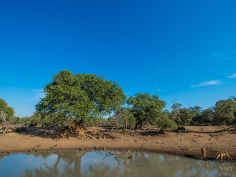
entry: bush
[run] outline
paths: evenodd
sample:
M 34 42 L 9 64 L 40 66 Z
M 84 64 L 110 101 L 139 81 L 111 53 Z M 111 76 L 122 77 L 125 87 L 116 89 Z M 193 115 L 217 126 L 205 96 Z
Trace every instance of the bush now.
M 116 128 L 120 128 L 121 127 L 125 130 L 130 129 L 134 129 L 136 122 L 136 120 L 133 114 L 129 109 L 125 108 L 121 108 L 116 114 L 113 118 L 114 119 L 110 119 L 111 124 L 115 126 Z
M 177 124 L 166 115 L 162 117 L 163 118 L 158 119 L 157 124 L 160 128 L 161 132 L 162 131 L 168 128 L 172 130 L 174 130 L 178 127 Z
M 132 112 L 135 118 L 136 122 L 135 128 L 137 129 L 138 127 L 142 128 L 143 124 L 146 123 L 152 124 L 156 122 L 159 118 L 163 116 L 164 112 L 163 110 L 165 106 L 165 102 L 162 100 L 156 95 L 152 95 L 145 93 L 147 94 L 137 94 L 134 96 L 129 98 L 127 102 L 127 103 L 130 107 L 130 109 Z

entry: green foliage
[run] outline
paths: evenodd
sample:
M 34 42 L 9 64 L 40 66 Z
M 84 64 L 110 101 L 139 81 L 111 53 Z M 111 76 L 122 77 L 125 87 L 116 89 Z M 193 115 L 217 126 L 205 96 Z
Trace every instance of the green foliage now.
M 190 123 L 192 125 L 200 125 L 198 124 L 202 125 L 205 121 L 202 116 L 202 108 L 198 106 L 194 106 L 196 107 L 191 107 L 187 109 L 190 111 L 190 112 L 192 116 L 192 119 Z
M 45 96 L 36 106 L 37 114 L 41 115 L 43 120 L 47 124 L 57 124 L 61 126 L 65 126 L 68 122 L 75 121 L 75 120 L 81 123 L 91 122 L 91 120 L 113 112 L 117 111 L 119 107 L 123 104 L 125 100 L 125 96 L 121 88 L 117 85 L 111 81 L 107 81 L 95 75 L 80 74 L 75 76 L 68 71 L 62 71 L 54 77 L 53 81 L 44 88 Z
M 125 99 L 125 94 L 124 94 L 122 89 L 116 84 L 111 81 L 104 80 L 102 77 L 97 77 L 96 75 L 92 74 L 78 74 L 76 77 L 78 78 L 80 85 L 81 90 L 84 91 L 91 102 L 97 106 L 95 108 L 97 112 L 106 115 L 107 113 L 111 113 L 118 110 L 123 103 L 124 105 Z
M 235 98 L 231 98 L 226 100 L 221 100 L 216 103 L 214 109 L 215 118 L 215 122 L 218 124 L 223 124 L 232 125 L 236 123 L 236 100 Z
M 182 108 L 180 104 L 177 103 L 172 106 L 172 110 L 170 114 L 170 118 L 176 122 L 178 126 L 191 125 L 235 125 L 236 123 L 236 99 L 234 98 L 229 98 L 231 99 L 217 101 L 213 108 L 210 108 L 203 110 L 199 107 Z
M 41 117 L 40 117 L 37 115 L 31 115 L 33 116 L 18 118 L 16 118 L 16 124 L 22 124 L 26 126 L 36 126 L 41 124 Z
M 36 114 L 32 116 L 29 118 L 29 124 L 30 126 L 34 126 L 34 127 L 42 124 L 41 116 Z
M 14 109 L 7 104 L 4 100 L 0 98 L 0 111 L 3 111 L 6 115 L 6 121 L 11 122 L 9 123 L 14 123 Z M 0 118 L 0 124 L 2 120 Z
M 216 122 L 214 122 L 214 117 L 215 119 L 214 114 L 214 110 L 212 108 L 208 108 L 202 111 L 201 115 L 196 122 L 196 125 L 216 125 Z
M 157 120 L 157 124 L 160 128 L 160 130 L 164 130 L 168 128 L 172 130 L 173 130 L 177 128 L 177 124 L 172 120 L 169 118 L 167 113 L 165 114 L 163 114 L 163 116 Z
M 193 125 L 225 125 L 236 125 L 236 99 L 232 98 L 225 100 L 221 100 L 216 103 L 214 107 L 203 110 L 199 107 L 184 108 L 178 103 L 174 104 L 169 115 L 165 112 L 164 113 L 165 102 L 155 95 L 145 94 L 137 94 L 127 100 L 128 108 L 120 108 L 124 105 L 126 97 L 121 88 L 116 83 L 104 79 L 93 74 L 80 74 L 74 75 L 68 71 L 62 71 L 53 77 L 53 81 L 44 88 L 45 96 L 36 106 L 36 115 L 24 121 L 32 125 L 37 125 L 41 124 L 46 125 L 54 125 L 62 127 L 73 121 L 76 121 L 81 124 L 97 125 L 102 122 L 102 124 L 116 124 L 116 126 L 121 126 L 125 129 L 131 129 L 141 127 L 145 123 L 157 125 L 162 129 L 169 128 L 175 128 L 177 123 L 178 126 Z M 0 99 L 0 109 L 7 113 L 7 121 L 12 120 L 14 116 L 14 110 L 8 106 L 4 100 Z M 110 119 L 104 122 L 102 118 L 110 114 L 115 115 L 115 119 Z M 15 122 L 22 122 L 18 119 L 15 119 Z
M 156 124 L 159 118 L 162 117 L 162 116 L 164 112 L 163 110 L 165 106 L 165 102 L 161 100 L 160 99 L 159 97 L 155 95 L 145 94 L 137 94 L 133 97 L 130 97 L 127 102 L 130 107 L 130 108 L 133 113 L 136 120 L 136 123 L 135 128 L 138 128 L 139 125 L 142 128 L 143 123 L 147 122 L 151 124 Z
M 183 126 L 186 125 L 190 125 L 191 122 L 194 116 L 193 116 L 192 112 L 185 108 L 182 108 L 180 111 L 180 115 L 176 122 L 178 126 L 179 125 Z
M 192 123 L 193 119 L 199 116 L 200 116 L 201 112 L 201 108 L 199 107 L 186 108 L 182 108 L 181 104 L 177 103 L 175 103 L 174 105 L 173 103 L 172 109 L 172 113 L 171 111 L 170 118 L 174 121 L 175 121 L 178 126 L 190 125 Z
M 133 114 L 129 109 L 125 108 L 121 108 L 117 113 L 115 116 L 115 118 L 117 122 L 116 122 L 118 127 L 120 125 L 122 126 L 124 130 L 130 129 L 134 129 L 134 128 L 136 124 L 136 120 Z
M 174 103 L 171 108 L 172 108 L 172 110 L 170 114 L 170 118 L 174 121 L 176 122 L 179 121 L 180 117 L 180 110 L 182 109 L 182 105 L 179 103 Z
M 94 105 L 89 100 L 85 93 L 81 89 L 77 78 L 72 75 L 69 71 L 62 71 L 54 77 L 53 82 L 46 86 L 44 90 L 46 96 L 36 105 L 37 114 L 38 112 L 42 116 L 43 120 L 46 124 L 49 123 L 62 125 L 66 124 L 68 120 L 77 120 L 79 121 L 83 119 L 88 119 L 89 113 L 93 109 Z

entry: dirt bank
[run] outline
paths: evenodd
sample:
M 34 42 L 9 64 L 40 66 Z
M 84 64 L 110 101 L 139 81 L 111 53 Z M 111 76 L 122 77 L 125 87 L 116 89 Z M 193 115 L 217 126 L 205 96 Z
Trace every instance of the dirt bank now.
M 187 127 L 187 129 L 193 131 L 187 133 L 167 132 L 164 134 L 158 134 L 155 130 L 150 131 L 128 132 L 123 132 L 119 130 L 109 130 L 102 128 L 88 128 L 80 138 L 63 138 L 57 139 L 38 134 L 34 132 L 9 133 L 0 136 L 0 153 L 3 155 L 7 153 L 18 152 L 26 152 L 48 150 L 73 149 L 117 149 L 140 150 L 160 152 L 181 155 L 202 157 L 202 146 L 206 150 L 207 158 L 211 158 L 215 159 L 219 153 L 227 153 L 236 160 L 236 132 L 233 130 L 211 133 L 222 129 L 221 127 L 205 126 L 203 127 Z

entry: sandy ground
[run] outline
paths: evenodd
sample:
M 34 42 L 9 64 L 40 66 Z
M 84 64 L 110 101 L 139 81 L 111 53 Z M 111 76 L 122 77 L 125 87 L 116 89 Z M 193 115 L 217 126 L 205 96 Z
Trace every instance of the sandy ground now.
M 214 133 L 210 133 L 221 129 L 223 127 L 203 126 L 201 127 L 185 127 L 193 132 L 184 133 L 176 132 L 167 132 L 164 134 L 159 134 L 154 131 L 127 132 L 123 132 L 119 130 L 109 130 L 101 128 L 96 128 L 94 127 L 88 128 L 80 138 L 51 138 L 47 136 L 39 135 L 39 133 L 35 132 L 8 133 L 4 135 L 0 135 L 0 154 L 3 155 L 14 152 L 27 152 L 48 150 L 81 149 L 101 149 L 132 150 L 140 150 L 160 152 L 181 155 L 200 157 L 202 156 L 201 148 L 204 147 L 207 153 L 207 157 L 215 159 L 219 153 L 227 153 L 236 160 L 236 131 L 233 130 Z

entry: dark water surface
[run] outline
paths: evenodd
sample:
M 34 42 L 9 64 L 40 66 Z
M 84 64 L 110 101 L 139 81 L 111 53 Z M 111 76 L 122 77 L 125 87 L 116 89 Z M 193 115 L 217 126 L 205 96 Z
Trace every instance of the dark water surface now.
M 224 163 L 212 161 L 201 161 L 177 156 L 153 153 L 138 152 L 132 153 L 111 151 L 113 152 L 99 151 L 92 151 L 88 152 L 80 151 L 67 151 L 63 152 L 48 152 L 28 154 L 13 154 L 0 158 L 0 177 L 80 177 L 78 176 L 87 177 L 232 177 L 236 176 L 236 163 Z

